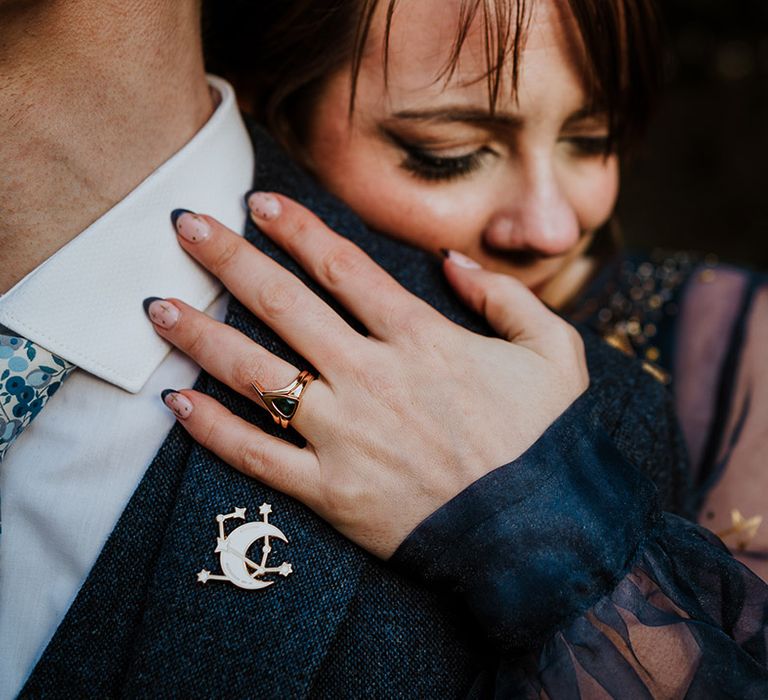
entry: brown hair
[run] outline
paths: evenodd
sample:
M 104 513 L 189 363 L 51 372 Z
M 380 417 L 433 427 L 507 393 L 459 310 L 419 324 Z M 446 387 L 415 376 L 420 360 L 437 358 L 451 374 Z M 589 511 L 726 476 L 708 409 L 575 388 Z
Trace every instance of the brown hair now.
M 374 15 L 386 2 L 385 75 L 392 19 L 398 0 L 232 0 L 206 3 L 205 26 L 208 66 L 234 82 L 247 110 L 252 112 L 293 155 L 300 155 L 306 118 L 326 78 L 351 62 L 353 78 L 350 93 L 350 113 L 354 107 L 356 81 Z M 653 0 L 567 0 L 580 32 L 585 51 L 587 76 L 594 103 L 608 112 L 612 148 L 625 149 L 645 128 L 659 81 L 661 52 L 658 19 Z M 471 26 L 479 15 L 484 27 L 489 106 L 493 111 L 498 101 L 503 67 L 511 65 L 513 88 L 517 80 L 530 7 L 535 0 L 460 0 L 459 20 L 448 60 L 438 80 L 451 78 Z

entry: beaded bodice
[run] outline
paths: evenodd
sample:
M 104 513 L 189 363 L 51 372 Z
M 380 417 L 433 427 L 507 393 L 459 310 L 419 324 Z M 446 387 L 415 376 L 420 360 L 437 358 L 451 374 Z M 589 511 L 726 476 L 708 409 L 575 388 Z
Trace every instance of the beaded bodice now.
M 691 253 L 656 250 L 649 255 L 633 254 L 618 256 L 607 263 L 575 304 L 569 315 L 574 321 L 585 323 L 593 328 L 610 344 L 629 355 L 641 358 L 646 369 L 662 383 L 669 384 L 672 380 L 672 365 L 676 318 L 680 308 L 680 300 L 687 281 L 695 274 L 703 281 L 713 278 L 718 261 L 716 256 Z

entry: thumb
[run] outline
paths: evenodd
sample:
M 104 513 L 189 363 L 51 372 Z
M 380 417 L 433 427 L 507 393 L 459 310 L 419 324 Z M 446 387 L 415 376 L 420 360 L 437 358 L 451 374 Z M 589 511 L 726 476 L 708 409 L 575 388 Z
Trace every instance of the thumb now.
M 553 313 L 522 283 L 510 275 L 488 271 L 466 256 L 455 251 L 442 250 L 445 257 L 443 265 L 444 274 L 459 297 L 467 306 L 485 318 L 500 337 L 524 345 L 536 346 L 545 344 L 545 340 L 555 324 L 562 321 Z

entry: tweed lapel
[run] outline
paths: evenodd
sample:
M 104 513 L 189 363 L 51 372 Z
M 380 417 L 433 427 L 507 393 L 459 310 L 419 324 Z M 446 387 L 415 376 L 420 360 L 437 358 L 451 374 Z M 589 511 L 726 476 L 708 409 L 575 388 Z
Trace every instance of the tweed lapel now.
M 22 692 L 21 697 L 107 697 L 145 695 L 173 696 L 183 688 L 190 694 L 211 697 L 223 691 L 250 694 L 254 682 L 276 691 L 283 687 L 288 697 L 302 696 L 318 665 L 355 589 L 362 560 L 360 552 L 296 502 L 240 475 L 191 442 L 178 426 L 172 430 L 129 503 L 77 597 Z M 291 543 L 274 554 L 293 563 L 296 574 L 263 591 L 243 591 L 227 584 L 201 586 L 194 575 L 202 568 L 218 569 L 214 553 L 217 513 L 230 512 L 233 506 L 248 507 L 251 520 L 264 500 L 273 505 L 273 519 L 287 535 Z M 236 410 L 231 393 L 203 374 L 194 388 L 209 393 Z

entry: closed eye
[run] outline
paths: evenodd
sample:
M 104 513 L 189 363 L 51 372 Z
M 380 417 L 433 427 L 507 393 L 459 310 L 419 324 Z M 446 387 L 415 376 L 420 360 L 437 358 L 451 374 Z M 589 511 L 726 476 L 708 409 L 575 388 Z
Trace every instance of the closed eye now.
M 598 156 L 607 157 L 612 154 L 614 148 L 612 142 L 608 136 L 573 136 L 571 137 L 566 137 L 562 140 L 571 145 L 577 153 L 586 157 L 594 157 Z
M 437 182 L 454 180 L 468 175 L 478 170 L 488 156 L 497 154 L 492 148 L 485 146 L 463 154 L 455 155 L 442 155 L 417 144 L 409 142 L 398 135 L 387 131 L 387 135 L 404 154 L 401 167 L 422 180 Z

